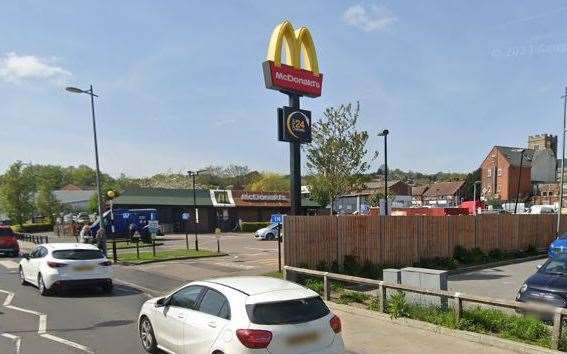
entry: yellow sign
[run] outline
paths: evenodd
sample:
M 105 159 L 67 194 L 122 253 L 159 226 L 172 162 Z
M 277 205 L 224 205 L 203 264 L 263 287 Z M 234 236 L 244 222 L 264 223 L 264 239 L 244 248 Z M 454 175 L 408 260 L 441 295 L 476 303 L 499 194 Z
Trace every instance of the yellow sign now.
M 319 66 L 315 46 L 310 32 L 307 27 L 301 27 L 295 31 L 290 21 L 284 21 L 275 28 L 271 36 L 268 49 L 267 60 L 273 62 L 278 68 L 281 64 L 281 54 L 283 41 L 285 40 L 285 44 L 287 64 L 297 69 L 301 69 L 301 54 L 303 54 L 306 69 L 310 71 L 315 75 L 319 75 Z

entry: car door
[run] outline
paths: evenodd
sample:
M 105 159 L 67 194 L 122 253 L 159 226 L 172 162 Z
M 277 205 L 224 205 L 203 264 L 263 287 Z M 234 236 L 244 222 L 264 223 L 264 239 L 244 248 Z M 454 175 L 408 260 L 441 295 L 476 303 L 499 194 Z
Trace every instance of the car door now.
M 217 348 L 211 348 L 230 320 L 230 306 L 228 301 L 225 296 L 218 291 L 208 288 L 207 287 L 198 305 L 198 311 L 194 311 L 185 318 L 184 334 L 185 342 L 185 354 L 202 353 L 208 353 Z
M 26 279 L 31 282 L 35 284 L 37 280 L 37 273 L 33 270 L 34 266 L 37 262 L 36 260 L 40 257 L 40 253 L 42 246 L 38 246 L 30 253 L 29 254 L 29 259 L 24 259 L 22 263 L 22 268 L 24 272 L 25 276 Z
M 29 280 L 37 285 L 37 281 L 39 273 L 39 270 L 41 263 L 44 259 L 44 258 L 48 253 L 47 249 L 43 246 L 39 246 L 30 256 L 29 263 Z
M 189 313 L 195 310 L 204 288 L 202 286 L 190 285 L 179 290 L 170 296 L 167 301 L 166 306 L 157 309 L 157 314 L 154 319 L 155 325 L 155 333 L 157 341 L 160 345 L 169 351 L 180 354 L 184 352 L 184 344 L 183 331 L 185 320 L 190 317 Z

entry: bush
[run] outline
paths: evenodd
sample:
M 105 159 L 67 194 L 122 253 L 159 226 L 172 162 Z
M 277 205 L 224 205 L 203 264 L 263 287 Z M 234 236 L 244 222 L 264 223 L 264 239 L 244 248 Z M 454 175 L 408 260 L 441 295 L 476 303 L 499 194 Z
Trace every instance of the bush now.
M 29 223 L 31 224 L 16 225 L 12 225 L 11 228 L 12 228 L 14 232 L 26 233 L 43 232 L 48 232 L 53 231 L 53 224 L 47 223 Z
M 305 282 L 304 286 L 316 292 L 321 295 L 324 291 L 324 284 L 322 280 L 316 279 L 307 279 Z
M 377 297 L 371 297 L 368 303 L 368 309 L 372 311 L 380 311 L 380 299 Z
M 340 298 L 339 296 L 338 302 L 343 304 L 356 303 L 363 303 L 371 298 L 370 297 L 369 295 L 364 293 L 353 291 L 347 291 L 342 293 L 341 292 Z
M 388 312 L 391 318 L 409 317 L 408 304 L 405 297 L 405 293 L 399 291 L 392 295 L 388 301 L 387 306 Z
M 260 229 L 268 226 L 272 224 L 269 222 L 242 222 L 242 226 L 241 231 L 244 232 L 254 232 Z

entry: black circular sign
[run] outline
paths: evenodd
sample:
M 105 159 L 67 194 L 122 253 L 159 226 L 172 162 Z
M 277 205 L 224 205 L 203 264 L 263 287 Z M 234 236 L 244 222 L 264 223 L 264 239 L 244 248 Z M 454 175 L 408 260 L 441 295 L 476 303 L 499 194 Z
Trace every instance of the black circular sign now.
M 311 134 L 310 120 L 303 112 L 299 111 L 294 111 L 288 115 L 286 122 L 288 133 L 299 141 L 309 141 Z

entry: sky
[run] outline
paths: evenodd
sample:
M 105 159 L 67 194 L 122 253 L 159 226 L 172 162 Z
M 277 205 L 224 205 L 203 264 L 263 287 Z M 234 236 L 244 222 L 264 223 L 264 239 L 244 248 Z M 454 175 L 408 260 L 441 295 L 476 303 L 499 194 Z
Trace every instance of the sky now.
M 283 20 L 310 28 L 317 50 L 320 69 L 324 76 L 322 97 L 301 99 L 302 108 L 311 110 L 314 119 L 320 118 L 325 107 L 359 101 L 361 109 L 359 127 L 370 132 L 369 150 L 383 151 L 383 141 L 376 132 L 389 128 L 388 161 L 390 168 L 427 172 L 446 171 L 468 172 L 478 167 L 493 145 L 526 146 L 528 135 L 540 133 L 559 134 L 562 122 L 562 96 L 567 84 L 567 3 L 560 1 L 477 0 L 401 1 L 101 1 L 89 2 L 20 0 L 0 3 L 0 172 L 15 161 L 63 165 L 94 164 L 93 144 L 89 97 L 64 91 L 70 85 L 86 89 L 92 84 L 100 97 L 95 99 L 101 168 L 112 175 L 146 176 L 161 172 L 178 172 L 210 165 L 244 164 L 255 170 L 289 172 L 289 147 L 277 139 L 276 108 L 287 104 L 287 96 L 265 88 L 261 69 L 272 29 Z M 371 164 L 374 170 L 382 163 L 382 154 Z

